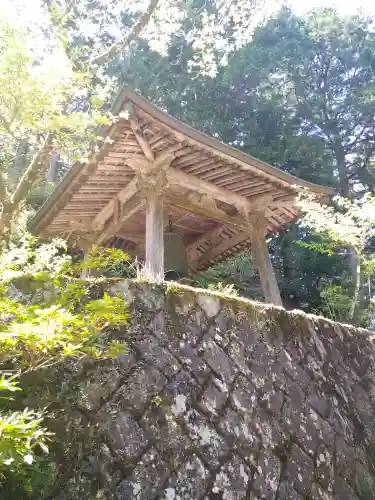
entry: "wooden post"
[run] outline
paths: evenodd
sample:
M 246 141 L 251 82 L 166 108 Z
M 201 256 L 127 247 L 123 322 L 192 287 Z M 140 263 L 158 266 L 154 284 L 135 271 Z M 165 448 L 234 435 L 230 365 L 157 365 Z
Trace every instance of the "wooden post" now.
M 265 301 L 279 306 L 283 306 L 279 289 L 274 271 L 268 250 L 267 243 L 265 237 L 265 218 L 262 216 L 254 216 L 249 218 L 251 222 L 251 232 L 252 252 L 255 263 L 259 272 L 262 289 L 265 297 Z
M 138 185 L 140 192 L 146 203 L 145 208 L 146 227 L 145 244 L 145 273 L 148 278 L 161 282 L 164 278 L 164 231 L 163 208 L 163 194 L 166 188 L 166 179 L 165 174 L 161 168 L 144 173 L 140 172 L 137 173 Z
M 163 197 L 157 193 L 151 191 L 147 194 L 146 203 L 146 227 L 145 250 L 145 255 L 146 259 L 145 264 L 145 270 L 147 277 L 151 278 L 157 281 L 162 281 L 164 278 L 164 240 L 163 207 Z

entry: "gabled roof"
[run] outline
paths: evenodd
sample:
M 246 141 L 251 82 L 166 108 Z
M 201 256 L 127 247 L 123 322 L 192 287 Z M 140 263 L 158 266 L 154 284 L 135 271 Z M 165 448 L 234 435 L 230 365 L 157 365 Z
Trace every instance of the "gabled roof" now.
M 130 89 L 124 88 L 112 106 L 112 113 L 117 116 L 126 108 L 130 109 L 129 116 L 124 116 L 109 127 L 103 129 L 101 135 L 107 139 L 86 164 L 75 164 L 56 188 L 40 210 L 30 222 L 29 227 L 33 233 L 45 237 L 59 236 L 73 240 L 77 238 L 92 238 L 99 226 L 108 238 L 100 241 L 107 243 L 113 238 L 128 251 L 141 254 L 144 230 L 143 206 L 137 186 L 134 159 L 155 160 L 167 151 L 170 163 L 167 171 L 170 182 L 170 196 L 166 197 L 167 217 L 179 232 L 183 233 L 196 267 L 203 268 L 231 254 L 248 247 L 250 243 L 241 207 L 247 207 L 248 211 L 267 202 L 266 224 L 268 232 L 275 232 L 299 215 L 295 202 L 297 193 L 307 189 L 321 199 L 333 194 L 332 189 L 301 180 L 198 131 L 165 113 Z M 129 215 L 123 225 L 113 232 L 114 202 L 124 204 L 131 201 L 131 207 L 124 205 Z

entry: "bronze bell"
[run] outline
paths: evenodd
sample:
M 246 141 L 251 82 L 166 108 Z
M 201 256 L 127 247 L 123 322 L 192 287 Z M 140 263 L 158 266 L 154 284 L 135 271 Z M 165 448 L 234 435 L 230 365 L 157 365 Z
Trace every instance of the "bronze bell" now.
M 165 280 L 178 281 L 189 276 L 186 245 L 185 244 L 183 235 L 174 232 L 170 229 L 164 233 L 164 258 Z

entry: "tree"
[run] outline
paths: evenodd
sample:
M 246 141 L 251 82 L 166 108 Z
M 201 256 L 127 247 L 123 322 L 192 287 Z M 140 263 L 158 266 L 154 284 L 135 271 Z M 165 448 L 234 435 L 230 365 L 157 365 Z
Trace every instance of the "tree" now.
M 259 59 L 268 71 L 270 81 L 279 80 L 283 86 L 285 101 L 289 101 L 301 123 L 300 134 L 319 136 L 323 140 L 326 148 L 335 160 L 335 173 L 342 195 L 347 196 L 365 188 L 374 189 L 371 176 L 371 164 L 375 151 L 375 139 L 373 121 L 375 109 L 374 98 L 375 70 L 375 36 L 372 26 L 372 20 L 361 16 L 342 17 L 332 9 L 324 9 L 311 12 L 306 18 L 295 17 L 289 10 L 283 10 L 262 29 L 258 30 L 253 42 L 257 49 Z
M 359 199 L 351 201 L 343 197 L 336 197 L 332 200 L 335 206 L 326 206 L 308 197 L 300 200 L 300 206 L 305 214 L 301 224 L 327 235 L 332 242 L 339 246 L 349 247 L 353 249 L 356 255 L 357 266 L 355 275 L 354 292 L 350 308 L 349 319 L 353 321 L 359 302 L 360 289 L 363 267 L 368 275 L 374 273 L 374 254 L 367 255 L 366 250 L 375 235 L 375 198 L 368 194 Z

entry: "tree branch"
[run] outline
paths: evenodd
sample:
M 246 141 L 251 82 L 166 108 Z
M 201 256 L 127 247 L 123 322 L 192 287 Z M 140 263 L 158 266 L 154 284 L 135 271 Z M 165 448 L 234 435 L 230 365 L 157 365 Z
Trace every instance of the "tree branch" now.
M 157 6 L 158 6 L 159 0 L 151 0 L 148 6 L 138 20 L 132 27 L 130 31 L 124 39 L 111 45 L 107 50 L 96 56 L 90 61 L 91 65 L 101 65 L 107 60 L 111 59 L 126 48 L 131 42 L 137 38 L 140 33 L 148 24 Z

